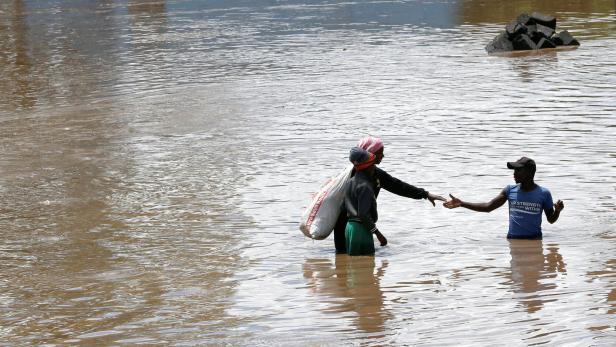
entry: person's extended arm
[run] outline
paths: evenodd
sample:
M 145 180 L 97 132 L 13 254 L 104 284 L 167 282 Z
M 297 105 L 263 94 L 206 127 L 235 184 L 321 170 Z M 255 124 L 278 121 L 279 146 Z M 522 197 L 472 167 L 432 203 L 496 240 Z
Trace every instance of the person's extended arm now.
M 564 208 L 564 204 L 563 201 L 559 200 L 554 204 L 554 209 L 547 209 L 545 210 L 545 214 L 549 223 L 552 224 L 558 220 L 560 213 Z
M 377 168 L 378 172 L 378 177 L 382 188 L 392 193 L 402 196 L 415 199 L 428 199 L 435 207 L 435 200 L 447 201 L 446 199 L 440 196 L 432 194 L 425 190 L 421 188 L 416 187 L 412 185 L 402 181 L 390 175 L 383 170 Z
M 459 207 L 463 207 L 474 211 L 481 212 L 490 212 L 502 206 L 507 200 L 507 198 L 503 190 L 499 195 L 490 201 L 482 203 L 476 203 L 466 202 L 459 199 L 450 194 L 451 200 L 444 203 L 444 207 L 451 209 Z

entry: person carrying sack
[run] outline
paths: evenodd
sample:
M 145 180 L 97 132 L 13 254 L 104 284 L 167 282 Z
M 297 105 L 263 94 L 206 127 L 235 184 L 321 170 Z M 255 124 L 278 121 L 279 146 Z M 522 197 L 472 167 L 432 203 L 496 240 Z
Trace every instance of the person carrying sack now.
M 370 170 L 370 177 L 374 199 L 374 212 L 376 217 L 376 199 L 378 196 L 381 188 L 398 195 L 415 199 L 427 199 L 435 206 L 435 200 L 446 201 L 442 196 L 434 195 L 423 189 L 414 186 L 393 177 L 383 170 L 377 167 L 384 157 L 384 146 L 381 139 L 373 137 L 365 137 L 360 140 L 355 148 L 351 150 L 350 159 L 353 163 L 359 159 L 368 159 L 359 154 L 361 150 L 374 156 L 372 163 L 368 167 L 373 166 Z M 347 223 L 350 219 L 351 214 L 347 210 L 347 198 L 342 205 L 340 213 L 334 229 L 334 242 L 337 253 L 348 253 L 346 235 Z M 377 228 L 374 232 L 380 242 L 381 246 L 387 245 L 387 240 Z M 353 174 L 355 175 L 359 172 L 354 164 L 355 168 Z M 366 179 L 366 175 L 362 174 L 362 178 Z M 371 241 L 373 236 L 369 235 Z M 376 219 L 372 221 L 376 224 Z

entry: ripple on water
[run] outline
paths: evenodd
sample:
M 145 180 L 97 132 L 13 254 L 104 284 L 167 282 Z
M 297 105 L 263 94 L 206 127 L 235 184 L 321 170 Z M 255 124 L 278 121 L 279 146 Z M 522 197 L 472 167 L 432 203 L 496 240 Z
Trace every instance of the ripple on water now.
M 1 247 L 0 337 L 9 344 L 136 344 L 323 345 L 346 344 L 402 345 L 499 344 L 613 345 L 614 292 L 614 129 L 614 10 L 612 5 L 553 2 L 536 5 L 558 15 L 560 29 L 568 29 L 583 42 L 576 50 L 506 56 L 487 56 L 483 48 L 520 7 L 520 3 L 424 2 L 275 3 L 157 2 L 57 4 L 10 2 L 0 4 L 4 58 L 0 72 L 6 91 L 0 95 L 0 224 L 4 241 Z M 386 150 L 382 167 L 396 177 L 445 196 L 449 193 L 473 201 L 488 201 L 513 180 L 504 162 L 526 155 L 538 160 L 537 180 L 567 205 L 558 223 L 544 225 L 544 240 L 519 246 L 506 241 L 507 211 L 504 207 L 487 215 L 447 209 L 383 192 L 379 199 L 380 227 L 390 241 L 387 247 L 377 247 L 376 256 L 355 258 L 333 254 L 333 240 L 310 241 L 297 230 L 298 219 L 318 185 L 347 166 L 348 149 L 366 133 L 384 138 Z

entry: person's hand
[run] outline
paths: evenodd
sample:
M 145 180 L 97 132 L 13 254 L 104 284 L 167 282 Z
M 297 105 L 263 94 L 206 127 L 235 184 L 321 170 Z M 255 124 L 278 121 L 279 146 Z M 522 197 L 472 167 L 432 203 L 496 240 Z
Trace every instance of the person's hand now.
M 446 199 L 440 196 L 429 193 L 428 194 L 427 199 L 431 202 L 434 207 L 435 205 L 435 200 L 446 201 Z
M 450 194 L 451 200 L 448 201 L 443 204 L 443 206 L 449 209 L 451 209 L 459 207 L 462 205 L 462 201 L 459 199 Z
M 564 209 L 564 204 L 562 200 L 558 200 L 554 205 L 554 210 L 557 212 L 559 212 Z
M 381 246 L 383 246 L 387 245 L 387 240 L 383 234 L 377 229 L 374 233 L 379 241 Z

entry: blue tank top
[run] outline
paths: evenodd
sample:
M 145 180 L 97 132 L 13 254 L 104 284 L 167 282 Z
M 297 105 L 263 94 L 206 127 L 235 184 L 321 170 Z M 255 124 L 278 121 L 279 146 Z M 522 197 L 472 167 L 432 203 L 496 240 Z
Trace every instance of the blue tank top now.
M 546 188 L 537 185 L 533 191 L 527 192 L 522 191 L 519 185 L 508 185 L 504 190 L 506 196 L 509 204 L 509 226 L 508 237 L 517 238 L 532 238 L 541 237 L 542 233 L 541 229 L 542 215 L 543 210 L 553 209 L 553 201 L 550 191 Z

